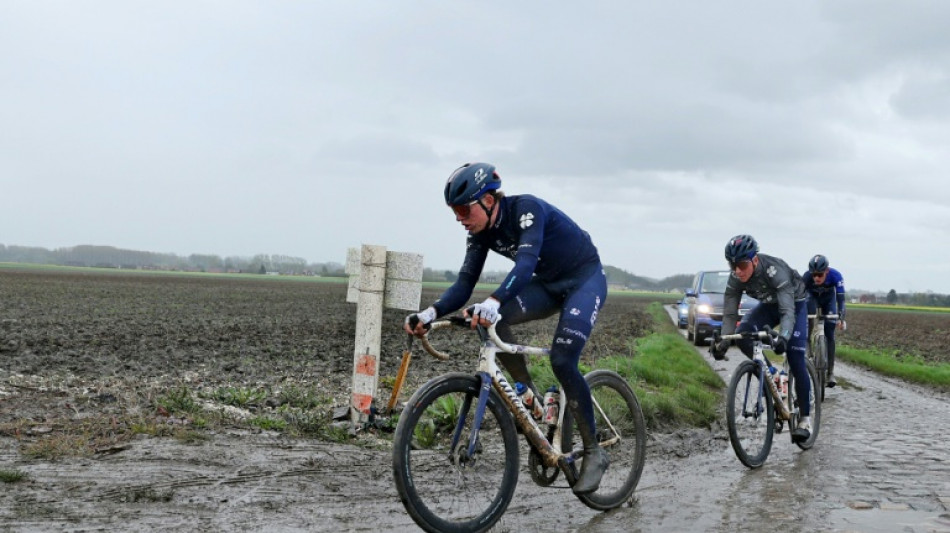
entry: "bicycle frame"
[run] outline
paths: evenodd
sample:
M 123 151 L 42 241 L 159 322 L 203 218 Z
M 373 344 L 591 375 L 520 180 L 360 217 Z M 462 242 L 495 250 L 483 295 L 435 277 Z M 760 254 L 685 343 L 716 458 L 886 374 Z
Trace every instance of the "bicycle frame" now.
M 779 419 L 787 421 L 791 419 L 791 407 L 786 403 L 791 396 L 789 393 L 784 399 L 774 383 L 775 374 L 770 369 L 771 363 L 765 356 L 761 339 L 768 338 L 768 332 L 758 332 L 754 339 L 752 360 L 757 366 L 759 370 L 760 384 L 756 400 L 756 409 L 759 408 L 759 400 L 764 393 L 763 388 L 767 385 L 770 393 L 774 399 L 773 403 L 776 407 L 776 413 Z M 743 338 L 743 334 L 721 335 L 722 340 L 738 340 Z M 749 398 L 745 396 L 743 405 L 748 405 Z M 787 371 L 787 358 L 782 367 Z M 749 391 L 746 387 L 746 396 Z
M 571 467 L 578 452 L 574 450 L 567 453 L 560 453 L 562 432 L 557 430 L 562 427 L 567 406 L 566 394 L 561 393 L 559 397 L 559 410 L 553 438 L 549 441 L 541 427 L 524 405 L 521 399 L 509 382 L 497 362 L 496 355 L 500 352 L 524 355 L 549 355 L 549 349 L 505 343 L 498 336 L 494 325 L 487 328 L 478 325 L 478 331 L 482 341 L 476 373 L 481 382 L 471 433 L 468 437 L 467 451 L 471 456 L 475 453 L 478 435 L 484 415 L 491 389 L 495 389 L 532 447 L 540 454 L 544 466 L 560 468 L 568 477 L 570 484 L 574 483 L 576 475 Z M 465 418 L 471 408 L 470 402 L 466 401 L 461 408 L 459 415 L 459 424 L 453 433 L 451 450 L 455 448 L 462 440 L 461 434 Z M 425 351 L 440 359 L 444 359 L 448 356 L 435 350 L 425 336 L 419 339 Z M 430 331 L 455 324 L 450 320 L 433 323 Z M 600 443 L 603 447 L 616 443 L 620 437 Z M 595 410 L 603 412 L 596 399 L 592 398 Z

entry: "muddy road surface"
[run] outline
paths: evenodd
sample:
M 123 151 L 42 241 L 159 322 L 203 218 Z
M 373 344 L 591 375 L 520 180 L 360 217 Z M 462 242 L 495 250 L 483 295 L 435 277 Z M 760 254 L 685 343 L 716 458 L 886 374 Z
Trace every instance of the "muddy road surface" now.
M 595 532 L 735 531 L 950 532 L 950 451 L 946 443 L 950 425 L 950 399 L 853 368 L 841 367 L 842 386 L 827 395 L 818 445 L 804 453 L 779 434 L 766 465 L 749 471 L 736 460 L 724 430 L 686 432 L 670 435 L 652 435 L 645 471 L 632 502 L 605 514 L 587 509 L 565 488 L 539 488 L 523 470 L 515 499 L 495 531 L 572 531 Z M 32 481 L 3 487 L 0 497 L 0 529 L 15 531 L 133 531 L 156 530 L 201 531 L 410 531 L 417 530 L 402 508 L 392 482 L 388 442 L 363 442 L 362 446 L 284 438 L 268 433 L 223 433 L 199 444 L 183 444 L 170 439 L 143 438 L 115 455 L 26 465 Z M 713 365 L 725 378 L 741 354 L 730 354 L 730 361 Z M 1 442 L 0 465 L 18 462 L 9 452 L 15 448 Z

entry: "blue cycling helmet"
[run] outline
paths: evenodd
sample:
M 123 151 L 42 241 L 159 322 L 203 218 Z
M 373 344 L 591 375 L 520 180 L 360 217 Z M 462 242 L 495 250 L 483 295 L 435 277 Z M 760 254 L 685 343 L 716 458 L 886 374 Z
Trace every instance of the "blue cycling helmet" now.
M 818 254 L 813 257 L 809 262 L 809 272 L 814 273 L 818 273 L 823 272 L 829 268 L 829 261 L 824 255 Z
M 444 191 L 445 203 L 450 206 L 464 205 L 476 201 L 489 191 L 499 189 L 501 185 L 501 180 L 493 165 L 485 163 L 467 163 L 454 171 L 447 180 Z
M 758 253 L 758 244 L 752 236 L 747 234 L 741 234 L 730 239 L 725 248 L 725 258 L 731 264 L 746 260 L 750 260 Z

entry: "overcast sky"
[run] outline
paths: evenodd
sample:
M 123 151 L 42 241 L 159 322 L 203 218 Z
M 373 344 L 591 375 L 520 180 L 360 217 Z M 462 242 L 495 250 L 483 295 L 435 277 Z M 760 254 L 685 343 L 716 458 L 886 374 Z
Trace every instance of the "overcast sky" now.
M 345 262 L 347 248 L 366 243 L 424 255 L 425 267 L 456 270 L 464 255 L 465 232 L 442 202 L 443 183 L 453 169 L 470 160 L 496 164 L 507 194 L 533 193 L 557 205 L 590 232 L 605 264 L 653 278 L 725 267 L 723 247 L 738 232 L 755 235 L 764 253 L 781 257 L 802 272 L 812 254 L 825 253 L 851 289 L 950 292 L 950 1 L 657 2 L 229 1 L 0 1 L 0 244 L 56 248 L 92 244 L 158 252 L 252 256 L 259 253 L 292 255 L 314 262 Z M 495 257 L 487 268 L 507 270 L 511 262 Z

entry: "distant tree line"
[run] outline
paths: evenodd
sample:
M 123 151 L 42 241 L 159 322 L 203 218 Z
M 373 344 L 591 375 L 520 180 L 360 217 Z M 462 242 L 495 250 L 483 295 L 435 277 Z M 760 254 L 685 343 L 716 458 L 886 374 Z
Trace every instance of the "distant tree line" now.
M 233 273 L 273 273 L 300 275 L 345 276 L 343 264 L 337 263 L 309 263 L 301 258 L 284 255 L 258 254 L 252 257 L 229 256 L 225 257 L 208 254 L 192 254 L 188 256 L 123 249 L 107 246 L 85 245 L 49 250 L 45 248 L 0 244 L 0 262 L 47 264 L 69 266 L 149 270 L 161 270 Z
M 276 273 L 288 275 L 310 275 L 328 277 L 346 277 L 343 264 L 335 262 L 309 263 L 302 258 L 278 254 L 258 254 L 251 257 L 230 256 L 224 257 L 211 254 L 192 254 L 187 256 L 124 249 L 108 246 L 84 245 L 50 250 L 45 248 L 0 244 L 0 262 L 44 264 L 86 267 L 233 273 Z M 636 275 L 612 266 L 604 266 L 608 282 L 612 286 L 630 289 L 666 292 L 681 292 L 692 284 L 693 274 L 679 274 L 657 280 Z M 860 302 L 923 306 L 950 307 L 950 295 L 931 293 L 899 293 L 892 288 L 884 297 L 868 293 L 861 294 Z M 424 268 L 423 281 L 441 281 L 454 282 L 458 277 L 458 271 Z M 508 271 L 485 271 L 480 278 L 481 283 L 501 283 Z

